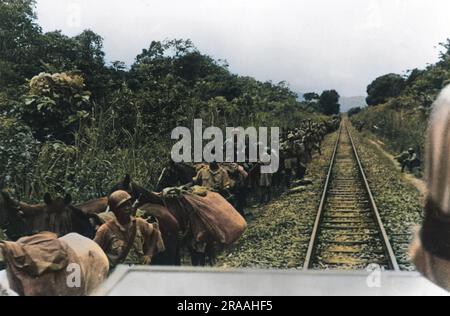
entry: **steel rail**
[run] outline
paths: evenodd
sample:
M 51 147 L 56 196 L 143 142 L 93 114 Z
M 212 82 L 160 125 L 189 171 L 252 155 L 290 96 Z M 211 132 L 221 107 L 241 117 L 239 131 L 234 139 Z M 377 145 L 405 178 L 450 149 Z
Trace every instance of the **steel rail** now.
M 313 264 L 317 249 L 319 236 L 323 219 L 325 206 L 326 204 L 334 167 L 342 133 L 345 131 L 349 137 L 354 158 L 357 163 L 360 175 L 364 184 L 364 188 L 369 198 L 370 206 L 375 224 L 376 224 L 380 239 L 381 240 L 387 263 L 389 268 L 394 271 L 401 271 L 385 228 L 384 227 L 381 217 L 371 190 L 362 164 L 352 136 L 348 127 L 345 121 L 343 121 L 340 127 L 332 157 L 331 156 L 330 164 L 321 199 L 308 248 L 302 270 L 307 271 L 311 269 Z
M 333 153 L 330 164 L 329 169 L 325 183 L 323 192 L 318 211 L 313 230 L 309 244 L 305 260 L 303 267 L 303 270 L 309 270 L 312 263 L 312 260 L 315 254 L 316 246 L 321 223 L 322 222 L 323 212 L 327 198 L 329 185 L 331 181 L 332 173 L 333 169 L 336 159 L 337 152 L 340 142 L 340 137 L 342 132 L 343 126 L 342 122 L 337 136 L 337 139 Z
M 391 244 L 382 220 L 377 206 L 368 181 L 362 164 L 357 150 L 352 136 L 347 126 L 344 126 L 347 132 L 351 142 L 354 154 L 358 164 L 360 173 L 362 177 L 365 187 L 366 191 L 368 195 L 374 219 L 378 227 L 383 244 L 385 252 L 386 257 L 387 257 L 390 269 L 394 271 L 400 271 L 400 268 Z

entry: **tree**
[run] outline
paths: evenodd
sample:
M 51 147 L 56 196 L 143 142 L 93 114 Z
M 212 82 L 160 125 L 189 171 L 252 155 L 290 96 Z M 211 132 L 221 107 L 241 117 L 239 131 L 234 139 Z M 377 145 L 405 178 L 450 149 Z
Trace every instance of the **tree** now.
M 439 45 L 445 50 L 440 52 L 440 57 L 441 61 L 445 62 L 449 60 L 450 56 L 450 39 L 447 39 L 446 41 L 439 44 Z
M 313 92 L 309 93 L 305 93 L 303 96 L 305 100 L 305 101 L 310 102 L 314 101 L 318 101 L 320 98 L 319 94 L 315 93 L 316 92 Z
M 9 85 L 15 86 L 23 83 L 26 78 L 31 78 L 34 74 L 38 73 L 39 65 L 39 60 L 36 56 L 36 52 L 40 46 L 39 37 L 41 33 L 41 29 L 36 23 L 36 16 L 34 11 L 35 5 L 35 0 L 2 0 L 0 3 L 0 78 Z M 9 70 L 14 68 L 14 73 Z
M 339 101 L 340 97 L 337 91 L 333 90 L 327 90 L 322 93 L 320 97 L 319 104 L 319 108 L 320 112 L 326 115 L 335 115 L 340 113 L 340 106 Z
M 348 112 L 348 116 L 351 117 L 358 114 L 362 112 L 362 108 L 360 107 L 354 107 L 356 108 L 351 108 Z
M 406 87 L 409 87 L 413 85 L 424 73 L 424 71 L 416 68 L 416 69 L 411 70 L 408 72 L 408 76 L 405 82 Z
M 106 96 L 110 93 L 109 84 L 110 75 L 108 70 L 105 65 L 103 47 L 103 38 L 91 30 L 85 30 L 79 35 L 73 38 L 75 42 L 75 46 L 73 49 L 77 52 L 76 69 L 82 72 L 87 88 L 91 91 L 93 99 L 100 103 L 105 103 Z
M 400 95 L 404 90 L 406 85 L 405 80 L 402 76 L 395 74 L 388 74 L 375 79 L 367 88 L 367 92 L 368 96 L 366 100 L 369 106 L 374 106 L 385 103 L 388 99 L 396 97 Z
M 43 71 L 51 73 L 56 73 L 70 71 L 77 69 L 78 56 L 78 52 L 76 48 L 76 42 L 74 39 L 62 34 L 61 31 L 55 31 L 53 32 L 49 32 L 42 35 L 42 42 L 43 44 L 39 53 L 39 58 L 44 68 Z

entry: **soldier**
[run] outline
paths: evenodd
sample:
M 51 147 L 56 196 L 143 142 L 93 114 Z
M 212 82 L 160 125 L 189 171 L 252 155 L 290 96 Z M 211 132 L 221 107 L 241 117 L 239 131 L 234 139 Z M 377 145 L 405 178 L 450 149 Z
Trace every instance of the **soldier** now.
M 289 134 L 288 137 L 287 141 L 286 141 L 281 144 L 281 148 L 280 148 L 282 153 L 284 162 L 285 178 L 285 184 L 287 188 L 290 188 L 291 186 L 294 174 L 294 169 L 296 168 L 297 162 L 297 158 L 295 157 L 294 140 L 295 136 L 293 134 Z
M 312 134 L 312 142 L 313 150 L 315 150 L 321 155 L 322 155 L 321 148 L 321 141 L 319 133 L 319 130 L 317 126 L 313 131 Z
M 234 162 L 236 163 L 240 162 L 238 158 L 240 157 L 238 156 L 244 156 L 246 160 L 247 159 L 247 155 L 248 151 L 247 151 L 249 144 L 249 140 L 248 135 L 244 135 L 246 136 L 243 144 L 242 145 L 239 141 L 239 131 L 240 130 L 236 129 L 232 131 L 232 133 L 231 138 L 225 140 L 223 148 L 226 151 L 227 155 L 226 160 L 230 162 Z M 228 153 L 227 148 L 229 144 L 231 144 L 233 148 L 233 152 L 232 153 Z
M 215 160 L 209 164 L 209 166 L 201 169 L 193 180 L 194 184 L 196 184 L 204 187 L 211 191 L 217 192 L 223 196 L 224 198 L 228 200 L 232 197 L 229 191 L 231 187 L 231 182 L 228 174 L 226 170 L 219 166 L 219 165 Z
M 272 192 L 271 188 L 272 184 L 272 174 L 268 173 L 262 173 L 261 172 L 259 181 L 260 197 L 260 205 L 268 204 L 271 201 L 272 197 Z M 268 161 L 270 158 L 268 154 L 264 153 L 263 157 L 262 155 L 263 160 Z M 270 161 L 266 163 L 261 163 L 264 165 L 270 165 Z
M 305 157 L 305 147 L 303 143 L 299 140 L 294 142 L 295 150 L 297 159 L 296 164 L 296 177 L 301 180 L 304 176 L 306 172 L 306 168 L 304 164 L 303 164 Z
M 313 143 L 311 139 L 311 136 L 310 131 L 307 131 L 306 135 L 303 137 L 302 142 L 304 144 L 305 148 L 307 162 L 308 162 L 312 159 Z
M 232 203 L 236 210 L 243 216 L 245 215 L 245 209 L 247 201 L 247 191 L 246 182 L 248 175 L 244 167 L 236 163 L 223 163 L 222 168 L 228 173 L 230 180 L 230 190 L 234 198 Z
M 158 227 L 149 223 L 144 220 L 139 218 L 135 218 L 136 211 L 132 205 L 132 198 L 126 191 L 115 191 L 109 198 L 108 204 L 115 217 L 100 227 L 96 235 L 95 240 L 104 251 L 109 259 L 110 267 L 113 268 L 120 264 L 141 265 L 149 265 L 154 255 L 165 250 L 164 244 Z
M 325 123 L 321 123 L 319 130 L 320 134 L 320 136 L 321 144 L 323 142 L 327 133 L 327 127 Z
M 408 159 L 410 155 L 408 151 L 405 151 L 403 152 L 399 155 L 394 158 L 400 163 L 403 167 L 403 163 Z
M 414 149 L 412 148 L 411 147 L 408 151 L 408 157 L 401 163 L 402 165 L 402 172 L 404 172 L 405 168 L 408 168 L 410 172 L 413 172 L 414 168 L 419 166 L 420 165 L 420 161 Z

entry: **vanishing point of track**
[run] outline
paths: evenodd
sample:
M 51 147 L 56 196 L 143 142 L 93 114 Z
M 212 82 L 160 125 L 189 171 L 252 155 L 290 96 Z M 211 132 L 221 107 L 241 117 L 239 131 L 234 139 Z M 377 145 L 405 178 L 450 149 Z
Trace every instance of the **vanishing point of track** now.
M 373 263 L 389 270 L 399 271 L 400 269 L 376 205 L 349 129 L 345 118 L 339 131 L 324 189 L 306 256 L 304 266 L 304 270 L 311 270 L 335 269 L 342 270 L 363 270 Z

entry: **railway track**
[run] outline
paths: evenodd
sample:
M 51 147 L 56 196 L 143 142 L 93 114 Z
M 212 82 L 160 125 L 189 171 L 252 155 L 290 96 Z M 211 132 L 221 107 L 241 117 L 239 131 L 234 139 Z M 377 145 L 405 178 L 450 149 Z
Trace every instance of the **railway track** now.
M 342 270 L 363 270 L 373 263 L 390 270 L 399 271 L 399 266 L 382 222 L 351 135 L 344 119 L 339 132 L 316 219 L 307 252 L 304 265 L 305 270 L 337 269 Z

